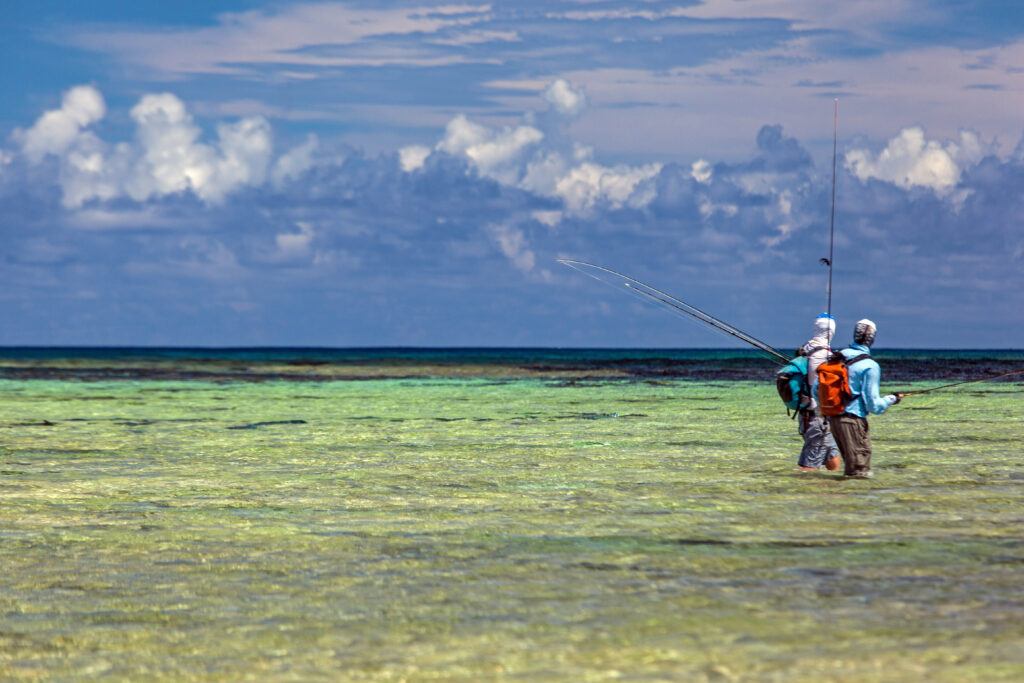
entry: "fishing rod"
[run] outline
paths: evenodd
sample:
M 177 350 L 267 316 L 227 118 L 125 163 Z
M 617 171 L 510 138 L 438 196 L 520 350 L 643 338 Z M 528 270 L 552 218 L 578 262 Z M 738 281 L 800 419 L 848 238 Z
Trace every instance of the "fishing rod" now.
M 901 398 L 908 396 L 928 393 L 942 389 L 971 384 L 985 382 L 1019 374 L 1024 374 L 1024 369 L 1020 369 L 1000 374 L 979 379 L 963 381 L 939 386 L 927 389 L 907 392 L 899 392 L 898 394 Z
M 666 304 L 682 312 L 687 313 L 728 334 L 752 345 L 782 361 L 784 364 L 789 362 L 790 358 L 767 344 L 701 311 L 699 316 L 688 310 L 689 305 L 680 306 L 669 300 L 637 288 L 628 283 L 624 285 L 639 293 Z M 708 316 L 706 319 L 700 316 Z
M 686 303 L 660 290 L 628 276 L 598 265 L 570 259 L 557 259 L 558 262 L 570 267 L 610 286 L 615 286 L 585 269 L 591 269 L 603 272 L 621 279 L 624 286 L 631 292 L 668 306 L 672 309 L 683 313 L 717 330 L 742 341 L 768 354 L 783 365 L 787 364 L 791 358 L 772 346 L 692 305 Z
M 827 313 L 831 319 L 832 281 L 834 254 L 834 231 L 837 155 L 838 102 L 838 97 L 834 101 L 834 124 L 832 178 L 830 216 L 829 254 L 827 259 L 822 259 L 828 267 L 827 296 Z M 831 346 L 832 332 L 830 330 L 827 336 L 829 348 Z

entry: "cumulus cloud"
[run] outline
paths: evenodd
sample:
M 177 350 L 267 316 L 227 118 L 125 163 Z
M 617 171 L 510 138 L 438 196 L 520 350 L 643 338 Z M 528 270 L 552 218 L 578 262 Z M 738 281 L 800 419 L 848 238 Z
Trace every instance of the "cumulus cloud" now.
M 199 142 L 201 132 L 181 101 L 172 94 L 145 95 L 130 113 L 136 123 L 139 155 L 134 166 L 134 175 L 124 179 L 126 194 L 137 200 L 190 190 L 203 200 L 216 202 L 222 200 L 227 192 L 244 185 L 258 185 L 264 182 L 272 150 L 270 127 L 263 117 L 249 117 L 232 124 L 218 125 L 218 144 L 216 148 Z
M 713 172 L 711 165 L 706 160 L 700 159 L 691 164 L 691 175 L 698 183 L 706 184 L 710 182 Z
M 399 154 L 399 161 L 401 169 L 407 173 L 418 169 L 422 167 L 431 152 L 429 147 L 418 145 L 414 145 L 400 149 Z
M 272 137 L 269 123 L 262 117 L 249 117 L 218 125 L 216 145 L 200 142 L 202 132 L 180 99 L 169 93 L 144 95 L 130 112 L 136 132 L 134 141 L 109 145 L 87 127 L 101 119 L 106 110 L 101 94 L 90 86 L 79 86 L 65 93 L 61 109 L 47 112 L 28 130 L 17 135 L 22 144 L 22 151 L 29 163 L 38 164 L 49 154 L 60 159 L 60 182 L 65 207 L 76 208 L 91 200 L 106 201 L 125 196 L 137 201 L 190 191 L 206 202 L 221 202 L 227 194 L 241 187 L 260 185 L 266 181 L 272 157 Z M 279 160 L 278 178 L 296 173 L 307 162 L 312 149 L 300 148 Z
M 83 85 L 71 89 L 63 95 L 61 108 L 45 112 L 29 130 L 16 132 L 16 138 L 20 139 L 22 151 L 31 163 L 39 163 L 47 154 L 60 155 L 73 146 L 84 128 L 102 119 L 106 112 L 105 102 L 99 91 L 91 86 Z
M 636 167 L 625 165 L 610 167 L 594 162 L 591 148 L 565 138 L 562 131 L 555 129 L 544 131 L 534 125 L 536 118 L 531 111 L 524 117 L 526 122 L 516 126 L 497 129 L 472 121 L 464 115 L 458 115 L 447 124 L 444 136 L 434 149 L 466 160 L 482 175 L 507 185 L 561 201 L 567 210 L 574 213 L 585 213 L 601 202 L 613 207 L 627 205 L 642 208 L 654 198 L 653 184 L 647 183 L 661 170 L 661 164 L 654 163 Z M 586 104 L 582 91 L 576 90 L 565 80 L 559 79 L 550 84 L 542 94 L 556 112 L 567 115 L 576 113 Z M 401 165 L 406 172 L 422 167 L 426 148 L 416 146 L 404 148 L 400 153 Z
M 332 156 L 313 137 L 275 159 L 269 124 L 256 117 L 227 122 L 205 133 L 174 95 L 144 96 L 131 111 L 135 135 L 123 142 L 106 143 L 87 123 L 33 165 L 24 149 L 3 169 L 0 208 L 10 218 L 0 224 L 12 267 L 0 272 L 0 283 L 30 339 L 5 334 L 0 341 L 252 344 L 393 345 L 599 344 L 692 345 L 715 343 L 699 333 L 687 337 L 668 315 L 628 343 L 609 322 L 589 320 L 581 304 L 602 291 L 549 266 L 559 256 L 581 258 L 626 272 L 688 299 L 746 329 L 796 343 L 787 330 L 802 330 L 820 307 L 823 296 L 831 166 L 816 168 L 800 142 L 772 124 L 756 133 L 757 150 L 737 162 L 705 158 L 633 165 L 600 163 L 600 153 L 569 138 L 564 119 L 539 114 L 501 128 L 458 116 L 433 142 L 378 156 L 352 150 Z M 957 169 L 957 185 L 945 195 L 888 170 L 863 183 L 856 157 L 839 168 L 837 242 L 836 302 L 841 326 L 867 314 L 886 327 L 887 344 L 912 346 L 930 338 L 954 344 L 1002 343 L 998 324 L 1020 311 L 1021 218 L 1015 198 L 1024 160 L 988 155 L 974 136 L 933 144 Z M 883 144 L 859 157 L 880 170 L 891 158 L 926 159 L 930 141 L 922 135 L 917 142 Z M 111 300 L 156 314 L 131 334 L 109 309 Z M 96 293 L 94 300 L 52 305 L 57 291 Z M 950 320 L 963 320 L 972 337 L 953 339 Z M 210 329 L 208 336 L 182 338 L 181 330 Z M 97 328 L 119 331 L 118 338 L 95 337 Z M 344 311 L 340 316 L 311 316 L 313 310 Z M 46 336 L 59 318 L 62 336 Z M 111 272 L 132 276 L 129 289 Z M 943 283 L 954 283 L 959 296 L 951 298 Z
M 637 207 L 643 207 L 655 197 L 653 187 L 649 185 L 644 186 L 642 191 L 638 192 L 638 186 L 654 177 L 661 169 L 662 164 L 656 163 L 638 167 L 620 166 L 609 168 L 589 161 L 571 169 L 568 174 L 557 181 L 555 188 L 558 195 L 562 197 L 569 209 L 578 212 L 589 208 L 602 200 L 609 202 L 612 207 L 617 207 L 627 204 Z
M 568 116 L 575 116 L 585 107 L 586 101 L 585 95 L 582 90 L 575 90 L 565 79 L 557 79 L 548 86 L 542 93 L 543 98 L 552 105 L 555 111 Z
M 473 163 L 481 174 L 507 184 L 515 184 L 520 180 L 522 160 L 526 151 L 544 138 L 544 134 L 540 130 L 528 125 L 520 125 L 513 128 L 507 127 L 501 130 L 496 130 L 473 122 L 463 115 L 459 115 L 448 123 L 444 136 L 437 146 L 439 150 L 455 156 L 463 156 Z
M 948 141 L 944 144 L 935 140 L 927 140 L 923 129 L 919 127 L 910 127 L 901 130 L 877 156 L 867 149 L 855 149 L 847 152 L 845 162 L 848 169 L 860 180 L 877 179 L 892 183 L 906 189 L 917 187 L 930 189 L 940 195 L 945 195 L 959 183 L 964 166 L 976 163 L 984 156 L 984 150 L 976 134 L 963 130 L 958 141 Z
M 319 145 L 319 140 L 315 134 L 309 134 L 305 142 L 280 156 L 274 164 L 271 175 L 274 184 L 280 186 L 299 177 L 314 166 L 314 155 Z

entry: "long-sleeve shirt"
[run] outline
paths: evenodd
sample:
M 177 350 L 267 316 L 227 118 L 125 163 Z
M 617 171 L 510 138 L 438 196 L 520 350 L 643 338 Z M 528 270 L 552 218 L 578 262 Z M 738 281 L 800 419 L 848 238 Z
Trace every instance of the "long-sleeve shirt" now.
M 807 376 L 811 399 L 812 402 L 810 408 L 814 410 L 817 406 L 817 395 L 818 383 L 817 368 L 829 357 L 829 341 L 827 335 L 823 334 L 822 335 L 813 337 L 804 344 L 801 348 L 804 356 L 808 358 Z
M 848 366 L 850 389 L 855 398 L 846 406 L 845 413 L 866 418 L 868 414 L 881 414 L 891 405 L 892 401 L 880 395 L 880 367 L 873 359 L 869 358 Z M 855 343 L 840 352 L 848 359 L 864 354 L 870 355 L 870 350 L 867 346 Z

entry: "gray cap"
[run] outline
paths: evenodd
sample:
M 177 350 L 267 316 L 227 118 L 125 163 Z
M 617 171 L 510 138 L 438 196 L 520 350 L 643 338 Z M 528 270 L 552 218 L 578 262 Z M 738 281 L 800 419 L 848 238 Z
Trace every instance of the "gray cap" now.
M 862 319 L 856 323 L 853 338 L 854 343 L 861 344 L 870 347 L 873 343 L 876 335 L 877 327 L 875 323 L 868 319 Z

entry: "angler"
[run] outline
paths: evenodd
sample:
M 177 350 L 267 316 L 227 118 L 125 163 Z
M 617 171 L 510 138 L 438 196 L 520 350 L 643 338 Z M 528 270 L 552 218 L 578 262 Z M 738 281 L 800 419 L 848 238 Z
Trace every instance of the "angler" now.
M 871 462 L 872 449 L 867 414 L 883 414 L 888 407 L 901 401 L 901 394 L 880 395 L 880 366 L 871 358 L 870 348 L 876 338 L 877 326 L 871 320 L 861 319 L 855 326 L 852 344 L 834 355 L 818 368 L 818 400 L 821 412 L 826 416 L 844 462 L 844 474 L 848 477 L 868 478 L 872 477 Z
M 821 414 L 815 399 L 818 384 L 817 369 L 830 356 L 830 345 L 835 329 L 835 320 L 829 313 L 822 313 L 815 319 L 813 336 L 799 349 L 797 355 L 806 358 L 806 372 L 805 376 L 807 399 L 799 408 L 798 421 L 798 430 L 805 441 L 797 464 L 802 472 L 818 471 L 823 465 L 829 470 L 838 470 L 840 459 L 840 453 L 827 422 Z
M 845 464 L 844 471 L 847 476 L 870 477 L 871 446 L 867 415 L 881 413 L 904 397 L 973 383 L 990 381 L 1024 373 L 1024 369 L 1013 370 L 998 375 L 909 392 L 879 396 L 880 368 L 870 356 L 870 347 L 874 340 L 877 328 L 872 321 L 865 319 L 857 322 L 852 345 L 833 355 L 814 371 L 813 365 L 821 361 L 811 355 L 821 353 L 816 347 L 822 345 L 818 337 L 823 336 L 825 346 L 830 348 L 835 326 L 830 313 L 822 314 L 815 323 L 815 335 L 803 348 L 808 357 L 792 358 L 757 338 L 702 310 L 645 283 L 605 267 L 570 259 L 557 259 L 561 263 L 603 283 L 682 318 L 697 322 L 718 333 L 747 343 L 784 368 L 779 372 L 777 385 L 786 407 L 800 409 L 802 390 L 805 399 L 817 398 L 818 406 L 814 418 L 827 417 L 820 431 L 825 432 L 825 444 L 830 437 L 835 443 Z M 826 447 L 823 461 L 829 469 L 838 468 L 833 451 Z M 823 260 L 829 268 L 828 306 L 831 311 L 831 276 L 833 251 L 830 245 L 830 258 Z M 802 379 L 791 386 L 786 375 L 794 371 L 804 378 L 809 375 L 809 384 Z M 801 467 L 811 462 L 801 453 Z

